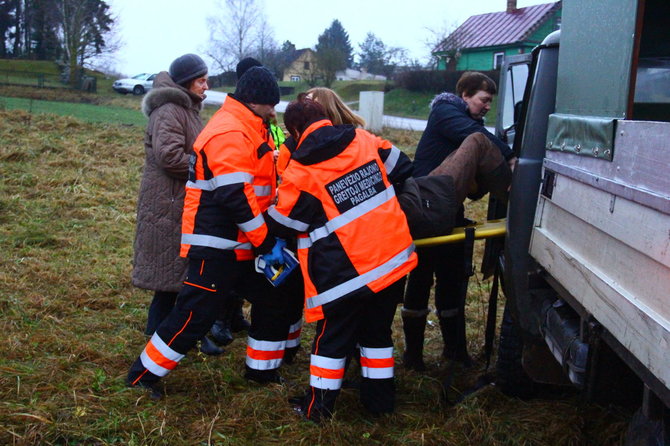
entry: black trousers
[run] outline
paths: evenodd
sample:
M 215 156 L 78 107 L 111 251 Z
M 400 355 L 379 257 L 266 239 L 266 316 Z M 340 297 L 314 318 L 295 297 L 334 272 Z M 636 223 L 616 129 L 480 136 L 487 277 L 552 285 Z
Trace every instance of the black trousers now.
M 461 304 L 464 287 L 467 287 L 468 278 L 465 274 L 465 266 L 464 261 L 465 247 L 463 243 L 455 243 L 423 248 L 417 248 L 418 260 L 418 265 L 409 275 L 404 301 L 404 308 L 411 310 L 427 310 L 430 295 L 430 291 L 435 279 L 435 305 L 438 313 L 448 312 L 458 309 Z
M 159 326 L 141 354 L 132 365 L 128 374 L 128 379 L 131 384 L 153 384 L 172 370 L 186 354 L 209 330 L 217 315 L 221 313 L 225 301 L 234 289 L 247 296 L 252 304 L 251 316 L 252 322 L 248 338 L 256 340 L 258 344 L 268 344 L 281 347 L 285 342 L 294 312 L 289 311 L 296 305 L 291 305 L 290 299 L 297 300 L 286 290 L 275 288 L 261 275 L 256 272 L 251 261 L 189 259 L 187 277 L 173 309 L 167 317 Z M 279 357 L 272 364 L 272 369 L 264 369 L 265 372 L 278 368 L 283 354 L 282 348 L 272 354 Z
M 310 385 L 303 403 L 303 409 L 307 417 L 315 421 L 331 416 L 339 393 L 345 370 L 346 359 L 354 350 L 356 346 L 360 346 L 362 379 L 360 387 L 360 399 L 366 409 L 374 413 L 385 413 L 394 412 L 395 388 L 393 374 L 393 346 L 391 326 L 404 283 L 403 279 L 377 293 L 367 293 L 356 298 L 348 299 L 340 305 L 331 308 L 326 317 L 317 323 L 310 364 Z
M 178 294 L 177 292 L 155 291 L 152 301 L 148 310 L 147 324 L 145 330 L 145 335 L 150 336 L 155 332 L 160 323 L 164 320 L 174 307 Z

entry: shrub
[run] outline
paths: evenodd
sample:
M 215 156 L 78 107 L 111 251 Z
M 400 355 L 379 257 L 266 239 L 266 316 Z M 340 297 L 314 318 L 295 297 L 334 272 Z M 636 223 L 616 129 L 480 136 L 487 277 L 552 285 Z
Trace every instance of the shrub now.
M 458 80 L 465 71 L 447 71 L 425 70 L 416 70 L 412 71 L 407 71 L 399 74 L 396 79 L 396 85 L 400 88 L 404 88 L 411 91 L 420 92 L 428 92 L 455 91 L 455 87 Z M 497 82 L 499 78 L 499 70 L 481 71 Z

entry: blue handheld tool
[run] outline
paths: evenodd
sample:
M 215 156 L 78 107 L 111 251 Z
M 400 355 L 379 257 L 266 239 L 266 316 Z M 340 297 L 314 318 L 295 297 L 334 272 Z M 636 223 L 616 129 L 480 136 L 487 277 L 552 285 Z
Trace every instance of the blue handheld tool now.
M 264 275 L 271 284 L 276 287 L 282 284 L 299 264 L 299 263 L 294 254 L 286 248 L 283 248 L 282 252 L 283 256 L 283 263 L 273 265 L 268 263 L 260 256 L 256 257 L 255 266 L 256 271 Z

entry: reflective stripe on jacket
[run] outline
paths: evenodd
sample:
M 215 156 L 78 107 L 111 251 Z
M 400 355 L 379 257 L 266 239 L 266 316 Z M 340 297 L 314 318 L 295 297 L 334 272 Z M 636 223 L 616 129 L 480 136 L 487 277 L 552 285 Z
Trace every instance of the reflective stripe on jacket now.
M 245 105 L 230 96 L 201 132 L 194 144 L 194 153 L 191 158 L 182 223 L 181 256 L 196 258 L 224 258 L 234 252 L 236 260 L 253 260 L 255 250 L 261 253 L 269 251 L 275 242 L 269 235 L 262 213 L 274 200 L 276 193 L 276 173 L 273 157 L 274 144 L 262 119 Z
M 298 233 L 298 255 L 305 281 L 305 318 L 310 322 L 324 318 L 324 307 L 332 304 L 344 297 L 355 296 L 363 291 L 378 292 L 400 279 L 416 266 L 417 259 L 405 216 L 401 210 L 391 183 L 401 181 L 411 175 L 411 163 L 406 155 L 386 141 L 363 130 L 347 126 L 334 126 L 326 119 L 311 124 L 301 138 L 279 186 L 277 205 L 269 207 L 266 218 L 274 235 L 289 236 Z

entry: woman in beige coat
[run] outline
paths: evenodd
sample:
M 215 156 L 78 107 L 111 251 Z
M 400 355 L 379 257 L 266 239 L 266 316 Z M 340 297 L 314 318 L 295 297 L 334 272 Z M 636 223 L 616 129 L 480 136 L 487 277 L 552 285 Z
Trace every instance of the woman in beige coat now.
M 144 138 L 145 160 L 138 201 L 132 282 L 137 287 L 154 291 L 153 299 L 149 308 L 145 334 L 152 335 L 161 322 L 172 309 L 186 273 L 186 261 L 179 256 L 181 232 L 181 221 L 190 154 L 193 150 L 193 143 L 203 127 L 200 115 L 204 93 L 208 89 L 207 78 L 207 66 L 198 55 L 186 54 L 173 61 L 168 72 L 163 71 L 156 76 L 152 89 L 145 97 L 142 103 L 142 111 L 149 119 Z M 205 353 L 222 353 L 220 349 L 205 337 L 202 348 Z

